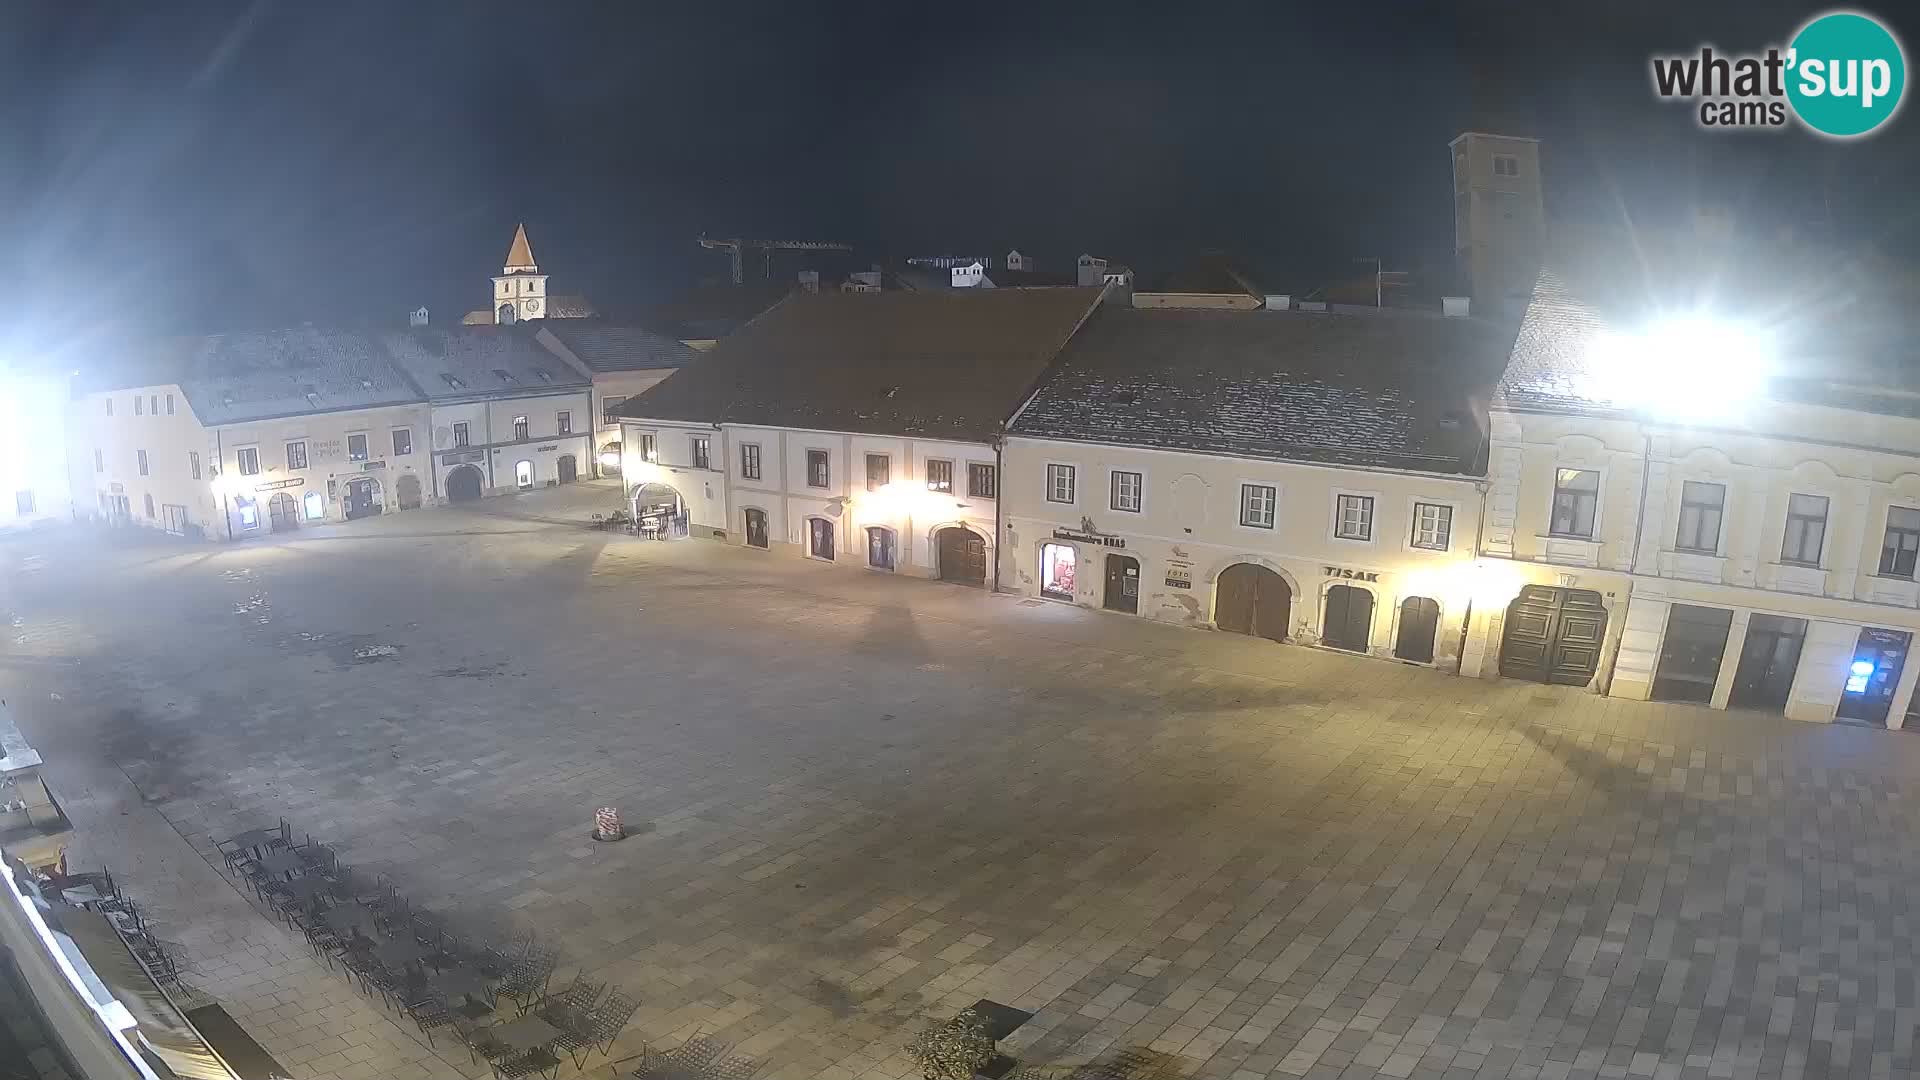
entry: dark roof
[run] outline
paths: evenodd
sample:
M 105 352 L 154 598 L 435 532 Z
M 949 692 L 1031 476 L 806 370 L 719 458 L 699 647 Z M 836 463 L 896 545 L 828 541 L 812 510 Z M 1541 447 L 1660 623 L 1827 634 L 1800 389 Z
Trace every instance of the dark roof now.
M 170 360 L 177 365 L 177 380 L 201 422 L 210 425 L 418 402 L 421 394 L 384 348 L 377 331 L 303 328 L 223 334 L 194 339 Z
M 551 388 L 590 385 L 590 379 L 539 344 L 533 334 L 544 324 L 532 323 L 524 325 L 488 326 L 426 327 L 384 331 L 379 336 L 397 363 L 430 400 L 468 398 L 481 395 L 514 396 Z
M 1484 409 L 1513 337 L 1483 320 L 1389 311 L 1301 313 L 1112 308 L 1100 311 L 1063 351 L 1055 369 L 1010 429 L 1017 435 L 1320 463 L 1472 474 L 1484 471 Z
M 1096 289 L 966 290 L 939 292 L 824 293 L 795 295 L 722 341 L 700 362 L 628 401 L 622 415 L 637 418 L 723 422 L 982 442 L 996 434 L 1100 296 Z
M 702 355 L 680 341 L 638 326 L 609 324 L 596 320 L 550 320 L 539 327 L 557 338 L 564 347 L 595 372 L 621 372 L 680 368 Z
M 1631 333 L 1666 317 L 1705 314 L 1765 333 L 1772 339 L 1777 368 L 1764 393 L 1773 400 L 1827 406 L 1886 415 L 1920 416 L 1920 367 L 1913 360 L 1919 292 L 1909 271 L 1865 258 L 1676 232 L 1655 236 L 1583 228 L 1557 236 L 1525 310 L 1509 364 L 1498 387 L 1506 403 L 1515 408 L 1583 412 L 1624 412 L 1629 403 L 1611 398 L 1603 372 L 1596 369 L 1608 351 L 1597 347 L 1609 333 Z
M 630 311 L 607 312 L 612 321 L 637 323 L 684 341 L 722 338 L 760 314 L 797 289 L 797 285 L 783 282 L 749 282 L 742 285 L 721 284 L 696 286 L 665 302 Z
M 548 297 L 545 317 L 549 319 L 573 319 L 594 317 L 599 314 L 597 308 L 587 297 L 581 294 L 553 294 Z

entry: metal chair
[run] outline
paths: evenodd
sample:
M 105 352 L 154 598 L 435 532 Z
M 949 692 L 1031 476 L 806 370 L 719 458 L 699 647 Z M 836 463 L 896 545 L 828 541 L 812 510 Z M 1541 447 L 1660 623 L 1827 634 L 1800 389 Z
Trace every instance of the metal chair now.
M 752 1059 L 731 1054 L 732 1044 L 720 1041 L 711 1035 L 696 1035 L 674 1049 L 662 1051 L 650 1046 L 644 1047 L 640 1066 L 631 1074 L 637 1080 L 683 1080 L 688 1077 L 704 1080 L 749 1080 L 758 1069 L 758 1063 Z
M 491 1060 L 490 1064 L 498 1080 L 517 1080 L 522 1077 L 538 1074 L 544 1076 L 556 1075 L 562 1061 L 549 1050 L 535 1048 L 525 1054 L 510 1058 Z
M 421 999 L 404 1005 L 403 1009 L 416 1023 L 427 1038 L 431 1047 L 433 1043 L 432 1031 L 437 1028 L 455 1027 L 456 1019 L 444 994 L 432 993 Z
M 564 1027 L 562 1044 L 574 1061 L 576 1069 L 582 1069 L 589 1053 L 596 1050 L 610 1056 L 611 1047 L 637 1010 L 640 1001 L 615 990 L 580 1018 L 584 1021 L 576 1027 Z
M 557 967 L 558 951 L 554 947 L 533 941 L 524 953 L 513 965 L 497 990 L 497 995 L 514 1001 L 520 1014 L 524 1014 L 536 1000 L 547 992 L 553 970 Z
M 583 976 L 577 976 L 570 984 L 559 992 L 546 994 L 532 1005 L 530 1011 L 562 1028 L 573 1026 L 576 1019 L 582 1021 L 589 1015 L 608 988 L 608 984 L 590 981 Z

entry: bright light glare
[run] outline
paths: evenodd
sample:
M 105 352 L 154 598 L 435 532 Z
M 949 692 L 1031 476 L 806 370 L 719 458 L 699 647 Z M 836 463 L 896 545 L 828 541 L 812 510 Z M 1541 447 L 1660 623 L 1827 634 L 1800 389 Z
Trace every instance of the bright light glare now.
M 1588 394 L 1624 407 L 1680 418 L 1706 419 L 1732 416 L 1761 393 L 1774 369 L 1773 352 L 1765 336 L 1746 327 L 1701 316 L 1662 320 L 1637 333 L 1606 333 L 1590 347 L 1587 363 Z
M 620 463 L 620 454 L 613 451 L 605 451 L 600 454 L 598 459 L 601 465 L 608 468 L 617 467 Z

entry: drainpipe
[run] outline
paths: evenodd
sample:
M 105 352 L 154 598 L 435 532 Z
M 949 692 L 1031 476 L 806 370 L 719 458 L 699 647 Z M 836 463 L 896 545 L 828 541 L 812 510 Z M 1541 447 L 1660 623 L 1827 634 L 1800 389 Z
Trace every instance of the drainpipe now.
M 997 593 L 1001 586 L 1002 545 L 1004 541 L 1002 517 L 1004 479 L 1002 465 L 1004 437 L 998 436 L 994 439 L 995 459 L 995 502 L 992 579 L 993 583 L 993 592 Z
M 1646 433 L 1643 437 L 1643 472 L 1633 545 L 1630 557 L 1629 576 L 1637 575 L 1638 554 L 1644 527 L 1644 518 L 1650 480 L 1651 454 L 1651 433 Z M 1629 587 L 1629 595 L 1631 590 L 1631 581 Z
M 491 401 L 482 402 L 485 419 L 485 430 L 487 449 L 485 456 L 487 462 L 488 494 L 493 494 L 496 487 L 496 481 L 493 464 L 493 455 L 498 452 L 494 445 L 491 421 Z

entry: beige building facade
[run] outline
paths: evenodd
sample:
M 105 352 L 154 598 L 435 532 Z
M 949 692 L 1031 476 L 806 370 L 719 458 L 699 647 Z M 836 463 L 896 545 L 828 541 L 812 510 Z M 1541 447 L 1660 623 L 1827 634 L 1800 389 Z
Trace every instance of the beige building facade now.
M 429 456 L 423 440 L 430 414 L 424 403 L 336 412 L 326 412 L 223 425 L 211 433 L 220 468 L 212 486 L 234 539 L 292 531 L 303 526 L 420 508 L 433 502 Z

